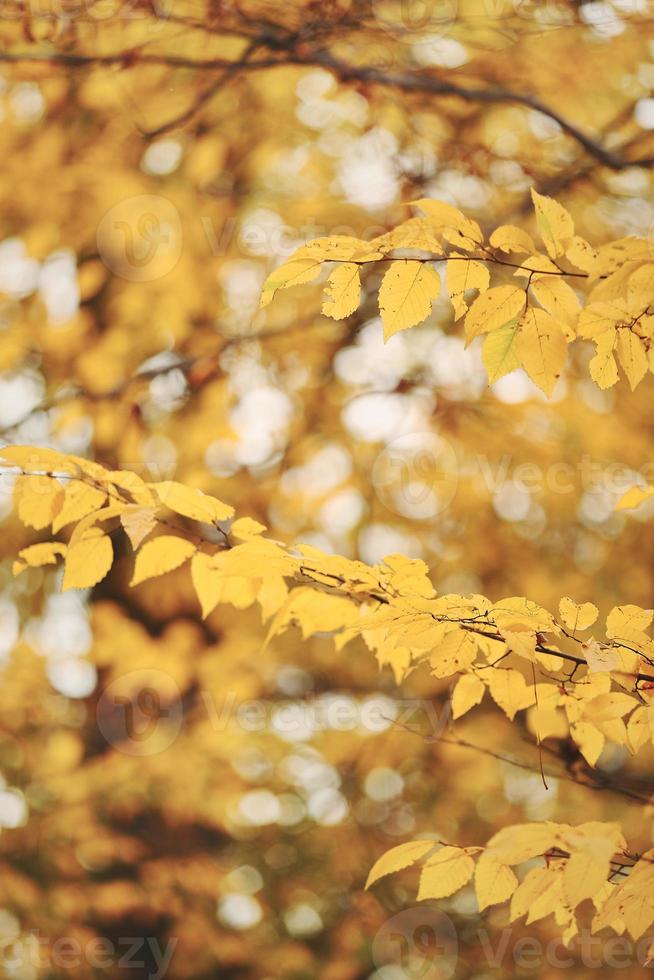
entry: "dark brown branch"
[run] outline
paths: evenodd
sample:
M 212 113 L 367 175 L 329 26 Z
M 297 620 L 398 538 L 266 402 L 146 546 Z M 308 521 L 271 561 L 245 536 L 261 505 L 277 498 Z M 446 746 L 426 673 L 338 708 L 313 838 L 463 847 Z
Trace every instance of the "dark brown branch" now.
M 489 105 L 494 104 L 517 105 L 538 112 L 554 121 L 566 135 L 573 139 L 593 158 L 610 169 L 618 171 L 634 166 L 651 167 L 654 163 L 652 156 L 634 160 L 627 159 L 611 150 L 535 96 L 498 87 L 466 87 L 424 72 L 402 73 L 387 73 L 376 67 L 351 65 L 336 57 L 327 49 L 315 50 L 296 45 L 296 38 L 291 36 L 274 41 L 266 34 L 252 40 L 257 46 L 280 51 L 281 55 L 257 60 L 242 64 L 223 58 L 195 59 L 175 55 L 142 53 L 134 50 L 99 56 L 58 52 L 49 53 L 13 52 L 0 52 L 0 62 L 56 64 L 73 68 L 116 66 L 130 68 L 143 64 L 177 67 L 198 71 L 233 70 L 236 63 L 243 72 L 292 65 L 318 65 L 331 72 L 343 81 L 358 81 L 410 92 L 420 92 L 437 97 L 446 96 L 459 98 L 467 102 Z
M 142 131 L 142 135 L 148 139 L 153 139 L 181 126 L 193 119 L 205 104 L 209 101 L 237 75 L 240 70 L 245 67 L 250 58 L 257 50 L 258 42 L 254 39 L 248 46 L 241 58 L 230 66 L 195 99 L 189 108 L 167 122 L 149 131 Z
M 445 80 L 421 73 L 405 74 L 388 74 L 374 67 L 352 66 L 336 58 L 327 51 L 312 53 L 308 59 L 310 63 L 320 65 L 344 80 L 354 79 L 408 91 L 423 92 L 438 96 L 455 96 L 465 101 L 486 104 L 514 104 L 539 112 L 557 123 L 563 131 L 582 146 L 588 154 L 610 169 L 621 170 L 633 165 L 650 166 L 654 165 L 654 157 L 647 157 L 636 161 L 626 160 L 609 150 L 559 113 L 534 96 L 499 88 L 464 87 Z

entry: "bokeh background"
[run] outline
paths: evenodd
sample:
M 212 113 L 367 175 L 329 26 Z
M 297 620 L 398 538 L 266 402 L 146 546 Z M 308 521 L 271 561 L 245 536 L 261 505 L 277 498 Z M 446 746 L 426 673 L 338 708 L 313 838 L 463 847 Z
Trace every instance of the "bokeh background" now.
M 267 525 L 274 536 L 373 562 L 392 552 L 425 559 L 438 591 L 526 596 L 554 609 L 561 593 L 608 609 L 622 601 L 651 605 L 654 506 L 616 515 L 613 506 L 625 488 L 654 472 L 651 377 L 632 394 L 625 382 L 603 393 L 586 376 L 591 350 L 579 345 L 549 402 L 519 370 L 488 388 L 476 342 L 466 349 L 448 299 L 438 299 L 427 324 L 383 342 L 375 296 L 379 270 L 366 272 L 369 295 L 355 315 L 338 324 L 320 315 L 320 289 L 300 286 L 257 310 L 265 276 L 301 243 L 324 234 L 377 235 L 408 216 L 407 202 L 429 195 L 456 204 L 488 230 L 506 222 L 532 228 L 529 187 L 557 197 L 572 212 L 579 233 L 595 243 L 637 233 L 654 239 L 654 16 L 647 2 L 446 2 L 378 0 L 271 3 L 260 0 L 3 0 L 0 23 L 0 434 L 5 443 L 48 445 L 156 480 L 172 478 L 203 488 Z M 264 648 L 265 628 L 251 610 L 221 607 L 203 623 L 185 571 L 128 589 L 132 559 L 126 548 L 107 579 L 93 591 L 60 594 L 57 574 L 33 569 L 14 581 L 10 562 L 18 549 L 41 538 L 15 518 L 10 478 L 0 485 L 0 827 L 0 977 L 163 977 L 200 980 L 437 980 L 515 976 L 640 976 L 636 952 L 617 966 L 598 949 L 563 966 L 546 945 L 558 934 L 553 921 L 512 928 L 499 954 L 506 914 L 500 907 L 479 918 L 472 893 L 416 911 L 414 873 L 397 876 L 363 892 L 367 871 L 383 850 L 416 836 L 482 844 L 498 826 L 534 819 L 619 819 L 634 845 L 651 846 L 651 811 L 623 794 L 625 785 L 650 795 L 651 754 L 635 765 L 617 748 L 604 754 L 592 779 L 562 732 L 543 750 L 546 790 L 528 714 L 511 725 L 485 702 L 451 732 L 446 683 L 416 672 L 398 688 L 391 671 L 356 643 L 338 653 L 329 637 L 305 640 L 294 629 Z M 525 960 L 515 949 L 524 935 L 543 943 L 540 957 Z M 451 923 L 459 952 L 436 954 Z

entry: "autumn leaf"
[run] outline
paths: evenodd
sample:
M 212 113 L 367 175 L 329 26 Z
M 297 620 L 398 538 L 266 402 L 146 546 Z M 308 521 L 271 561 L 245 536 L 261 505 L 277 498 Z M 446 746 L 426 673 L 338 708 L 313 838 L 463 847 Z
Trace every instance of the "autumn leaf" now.
M 136 585 L 146 580 L 166 573 L 175 569 L 185 562 L 195 553 L 196 549 L 192 543 L 180 537 L 169 535 L 162 535 L 142 545 L 137 554 L 131 584 Z
M 583 630 L 587 629 L 596 622 L 599 614 L 596 606 L 589 602 L 578 604 L 570 598 L 563 596 L 559 602 L 559 613 L 561 621 L 566 628 L 574 633 L 578 630 Z
M 567 344 L 563 331 L 551 316 L 539 309 L 532 308 L 525 311 L 519 325 L 516 344 L 516 352 L 520 363 L 530 377 L 548 396 L 552 394 L 553 389 L 563 370 L 567 357 Z
M 573 219 L 564 207 L 552 198 L 540 194 L 532 188 L 531 192 L 539 231 L 551 259 L 564 254 L 566 244 L 574 235 L 574 226 Z
M 508 285 L 494 287 L 481 294 L 472 304 L 466 316 L 465 323 L 466 337 L 468 341 L 481 334 L 493 332 L 515 325 L 517 316 L 522 313 L 525 306 L 525 295 L 523 290 L 515 286 Z
M 518 880 L 510 867 L 499 862 L 490 853 L 483 853 L 477 863 L 475 873 L 475 889 L 480 911 L 482 911 L 491 905 L 506 901 L 512 895 L 518 884 Z
M 519 321 L 514 320 L 488 334 L 484 342 L 482 350 L 482 359 L 488 375 L 488 379 L 491 384 L 520 366 L 518 351 Z
M 417 900 L 444 898 L 450 896 L 464 886 L 471 879 L 475 869 L 475 862 L 468 852 L 460 847 L 445 846 L 424 863 L 421 875 Z
M 384 853 L 375 863 L 369 872 L 365 887 L 368 888 L 383 876 L 402 870 L 412 865 L 436 846 L 437 842 L 432 840 L 419 840 L 404 843 L 397 846 Z
M 384 329 L 384 338 L 387 340 L 396 333 L 422 322 L 430 314 L 432 301 L 440 294 L 440 277 L 429 264 L 415 261 L 394 262 L 385 274 L 379 292 L 379 306 Z
M 346 317 L 353 313 L 359 305 L 361 289 L 360 283 L 359 266 L 352 263 L 343 263 L 335 268 L 329 277 L 326 288 L 326 297 L 323 303 L 322 310 L 323 314 L 338 320 Z
M 110 570 L 113 562 L 113 549 L 110 537 L 98 527 L 90 527 L 78 540 L 71 544 L 66 553 L 64 576 L 62 586 L 63 591 L 73 588 L 89 588 L 100 582 Z

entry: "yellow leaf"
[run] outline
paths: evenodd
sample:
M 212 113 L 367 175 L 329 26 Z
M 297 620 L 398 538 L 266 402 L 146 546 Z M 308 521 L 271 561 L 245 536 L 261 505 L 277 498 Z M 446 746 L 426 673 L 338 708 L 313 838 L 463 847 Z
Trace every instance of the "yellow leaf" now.
M 263 580 L 256 596 L 257 601 L 261 607 L 262 615 L 264 620 L 268 619 L 278 611 L 287 599 L 289 590 L 284 579 L 280 576 L 269 576 Z M 342 633 L 335 636 L 335 645 L 337 650 L 340 649 L 338 642 L 345 635 Z
M 142 506 L 153 506 L 157 503 L 156 496 L 147 484 L 133 470 L 114 470 L 106 472 L 107 480 L 110 485 L 120 490 L 125 491 L 131 496 L 135 504 Z
M 613 353 L 616 343 L 616 328 L 610 328 L 598 336 L 596 340 L 596 355 L 590 360 L 589 368 L 591 376 L 601 389 L 607 389 L 617 383 L 619 377 L 616 359 Z
M 534 243 L 530 236 L 522 229 L 516 226 L 510 225 L 502 225 L 495 230 L 491 235 L 489 241 L 492 247 L 508 253 L 518 253 L 533 254 L 536 250 Z
M 542 310 L 532 308 L 525 311 L 519 326 L 516 349 L 519 360 L 529 376 L 545 394 L 549 396 L 562 372 L 567 358 L 567 342 L 562 330 L 552 317 Z
M 644 745 L 654 743 L 654 705 L 642 705 L 637 708 L 630 717 L 627 726 L 627 746 L 632 753 L 637 753 Z
M 410 559 L 402 555 L 393 554 L 383 557 L 383 571 L 384 577 L 388 576 L 389 583 L 399 594 L 431 598 L 434 594 L 434 588 L 428 576 L 429 569 L 425 562 L 419 559 Z
M 466 885 L 473 875 L 475 866 L 473 858 L 462 848 L 451 846 L 445 846 L 425 862 L 421 875 L 417 900 L 436 899 L 448 897 Z
M 570 598 L 563 596 L 559 602 L 559 613 L 561 621 L 566 628 L 574 633 L 577 630 L 585 630 L 595 623 L 599 615 L 598 610 L 593 604 L 589 602 L 578 604 Z
M 465 292 L 475 289 L 482 293 L 488 289 L 490 281 L 490 275 L 487 267 L 481 263 L 456 254 L 446 262 L 446 281 L 447 289 L 455 311 L 455 320 L 464 315 L 469 308 L 465 298 Z
M 515 654 L 533 662 L 535 658 L 536 648 L 536 634 L 524 626 L 519 626 L 514 629 L 506 629 L 500 630 L 502 636 L 506 643 L 508 650 Z
M 490 671 L 486 682 L 492 697 L 510 719 L 514 718 L 517 711 L 533 705 L 535 698 L 533 688 L 528 687 L 522 675 L 516 670 L 512 668 L 497 668 Z
M 404 843 L 392 848 L 381 856 L 375 863 L 370 871 L 365 885 L 366 889 L 382 877 L 404 869 L 413 864 L 436 846 L 437 842 L 432 840 L 419 840 Z
M 410 249 L 414 250 L 427 251 L 439 256 L 444 254 L 443 248 L 434 230 L 433 224 L 423 217 L 414 217 L 397 226 L 389 232 L 373 240 L 370 244 L 381 249 L 385 254 L 393 251 Z
M 574 236 L 570 240 L 566 248 L 566 258 L 575 266 L 583 271 L 591 274 L 594 272 L 598 257 L 598 255 L 594 248 L 584 239 L 579 236 Z
M 609 862 L 614 849 L 610 841 L 598 837 L 595 841 L 588 841 L 588 846 L 574 852 L 567 861 L 563 873 L 563 890 L 568 905 L 573 909 L 584 900 L 592 897 L 606 882 L 610 867 Z
M 298 559 L 289 555 L 279 543 L 258 535 L 253 535 L 245 541 L 220 554 L 221 574 L 228 576 L 236 576 L 248 578 L 261 578 L 263 569 L 267 570 L 268 574 L 275 573 L 283 575 L 292 575 L 297 569 L 299 564 Z
M 432 674 L 440 678 L 446 677 L 469 666 L 475 659 L 478 647 L 475 639 L 471 632 L 458 628 L 450 631 L 438 645 L 430 658 L 430 665 L 432 669 Z
M 648 360 L 647 351 L 642 340 L 631 330 L 627 328 L 617 330 L 617 357 L 627 377 L 632 391 L 636 388 L 647 372 L 648 368 Z
M 616 510 L 628 509 L 635 508 L 645 501 L 650 499 L 654 494 L 654 486 L 649 486 L 644 487 L 636 486 L 631 488 L 621 497 L 616 506 Z
M 513 894 L 510 909 L 510 922 L 527 914 L 527 925 L 558 911 L 563 904 L 562 875 L 562 868 L 550 868 L 535 868 L 528 872 L 523 881 Z
M 46 476 L 21 475 L 16 478 L 14 489 L 18 516 L 22 523 L 37 530 L 41 530 L 52 524 L 64 500 L 64 491 L 56 479 Z
M 643 890 L 630 896 L 629 901 L 625 905 L 623 913 L 624 922 L 629 933 L 634 941 L 639 940 L 651 925 L 654 920 L 654 894 L 651 890 L 653 881 L 649 880 L 648 884 L 650 891 L 645 890 L 648 886 L 642 885 Z
M 553 258 L 564 254 L 567 243 L 574 235 L 574 224 L 571 216 L 564 207 L 552 198 L 540 194 L 532 188 L 531 194 L 534 205 L 539 232 L 544 243 L 549 256 Z
M 501 600 L 492 605 L 491 611 L 493 620 L 500 629 L 515 629 L 518 625 L 540 632 L 558 632 L 556 625 L 551 614 L 534 602 L 523 597 L 512 596 Z
M 157 523 L 156 512 L 154 508 L 146 506 L 132 505 L 128 505 L 120 516 L 120 520 L 134 550 L 138 549 L 147 535 L 153 530 Z
M 489 334 L 485 339 L 482 350 L 482 360 L 487 371 L 489 383 L 493 384 L 503 376 L 520 367 L 520 362 L 517 352 L 518 320 L 516 319 Z
M 163 535 L 144 544 L 137 554 L 133 576 L 130 585 L 136 585 L 146 580 L 163 574 L 173 570 L 181 565 L 193 555 L 196 549 L 192 543 L 180 537 L 169 535 Z
M 305 586 L 294 589 L 290 594 L 288 600 L 280 609 L 271 623 L 266 641 L 267 644 L 273 636 L 287 628 L 292 623 L 296 623 L 300 626 L 304 640 L 317 632 L 333 632 L 354 625 L 358 620 L 358 609 L 354 602 L 343 596 L 325 594 Z
M 549 850 L 562 844 L 562 838 L 557 824 L 546 822 L 537 822 L 504 827 L 491 837 L 487 844 L 486 850 L 499 864 L 515 865 L 541 855 L 545 855 Z
M 19 551 L 18 556 L 12 567 L 12 573 L 17 576 L 28 567 L 41 567 L 48 564 L 55 564 L 58 556 L 66 555 L 66 545 L 58 542 L 46 542 L 29 546 Z
M 594 766 L 602 753 L 605 743 L 605 737 L 597 728 L 597 727 L 589 722 L 582 721 L 571 725 L 570 733 L 573 739 L 582 754 L 590 766 Z
M 61 528 L 72 522 L 77 522 L 87 515 L 100 509 L 105 503 L 107 496 L 106 492 L 77 480 L 71 480 L 65 486 L 63 492 L 63 502 L 52 523 L 53 532 L 57 533 Z
M 464 674 L 459 679 L 454 689 L 452 696 L 452 715 L 453 719 L 457 719 L 469 711 L 472 707 L 481 702 L 485 691 L 485 686 L 481 680 L 474 674 Z
M 351 263 L 343 263 L 335 268 L 329 277 L 326 287 L 326 296 L 322 308 L 322 313 L 337 320 L 342 319 L 352 314 L 359 306 L 361 291 L 359 269 L 358 265 Z
M 512 895 L 518 884 L 518 880 L 511 868 L 499 862 L 490 854 L 485 851 L 478 860 L 475 875 L 475 888 L 480 912 L 491 905 L 506 901 Z
M 110 537 L 97 527 L 91 527 L 81 535 L 79 539 L 69 546 L 66 555 L 64 576 L 62 586 L 63 591 L 73 588 L 89 588 L 95 585 L 104 578 L 110 569 L 113 561 L 113 549 Z
M 379 304 L 384 330 L 384 337 L 386 341 L 397 332 L 411 327 L 423 321 L 430 314 L 432 301 L 440 294 L 440 278 L 431 264 L 410 260 L 405 261 L 394 261 L 384 276 L 379 292 Z
M 549 278 L 552 274 L 561 276 L 561 272 L 556 263 L 541 253 L 535 253 L 523 261 L 514 273 L 514 276 L 525 278 L 532 284 L 542 278 Z
M 463 215 L 461 211 L 449 204 L 438 200 L 426 198 L 413 202 L 413 206 L 420 208 L 437 228 L 450 241 L 463 247 L 483 243 L 483 235 L 477 222 Z
M 283 579 L 279 577 L 264 579 L 260 588 L 255 582 L 244 577 L 224 574 L 224 567 L 230 552 L 222 552 L 212 556 L 202 552 L 196 552 L 191 561 L 191 574 L 193 585 L 201 606 L 203 619 L 207 617 L 218 603 L 230 604 L 241 610 L 253 604 L 256 598 L 260 598 L 261 588 L 271 581 L 283 583 Z M 271 604 L 279 596 L 279 588 L 276 594 L 268 597 L 264 592 L 262 606 L 268 600 Z M 278 609 L 287 594 L 287 590 L 284 584 L 282 601 L 275 605 L 274 612 Z
M 648 263 L 641 266 L 629 276 L 628 289 L 628 299 L 629 307 L 636 313 L 640 313 L 650 306 L 654 292 L 654 264 Z
M 504 326 L 513 325 L 525 306 L 525 292 L 521 288 L 511 285 L 505 285 L 492 288 L 481 294 L 472 304 L 466 316 L 465 323 L 465 331 L 468 342 L 478 335 L 495 331 Z
M 111 520 L 116 517 L 121 515 L 127 505 L 121 502 L 119 503 L 112 503 L 98 510 L 93 512 L 80 520 L 75 527 L 72 532 L 69 543 L 69 549 L 73 547 L 85 535 L 87 531 L 98 523 Z
M 601 335 L 610 330 L 615 331 L 616 324 L 630 320 L 629 312 L 623 299 L 619 298 L 611 301 L 601 301 L 588 303 L 581 311 L 578 320 L 578 336 L 584 339 L 591 339 L 596 340 Z
M 327 237 L 317 238 L 302 246 L 292 255 L 289 261 L 310 257 L 324 262 L 329 261 L 372 261 L 382 258 L 384 254 L 378 249 L 376 241 L 370 242 L 353 236 L 343 235 L 335 235 Z
M 609 638 L 631 639 L 636 634 L 646 630 L 651 624 L 654 618 L 654 610 L 642 608 L 632 604 L 614 607 L 607 616 L 606 625 L 606 633 Z
M 559 322 L 572 328 L 576 325 L 581 309 L 581 303 L 571 286 L 560 277 L 553 276 L 544 276 L 531 283 L 531 289 L 538 302 Z
M 191 564 L 191 574 L 193 585 L 202 609 L 202 617 L 206 618 L 220 601 L 224 585 L 228 580 L 223 577 L 215 564 L 213 556 L 197 551 L 193 556 Z
M 234 514 L 234 509 L 213 497 L 204 493 L 198 489 L 188 487 L 174 481 L 165 481 L 150 485 L 163 505 L 181 515 L 194 520 L 212 524 L 231 518 Z
M 586 705 L 585 712 L 590 719 L 597 725 L 604 721 L 619 718 L 630 713 L 639 704 L 638 700 L 629 694 L 618 692 L 605 692 L 590 699 Z
M 260 308 L 269 305 L 278 290 L 314 281 L 320 273 L 322 264 L 322 259 L 311 257 L 291 258 L 272 272 L 265 281 L 262 290 Z
M 234 521 L 230 528 L 229 532 L 230 538 L 239 541 L 247 541 L 258 536 L 267 530 L 264 525 L 250 517 L 243 517 Z
M 11 464 L 29 472 L 62 473 L 80 473 L 93 468 L 93 464 L 75 457 L 47 448 L 14 445 L 3 447 L 0 451 L 0 458 Z M 88 464 L 84 467 L 80 464 Z

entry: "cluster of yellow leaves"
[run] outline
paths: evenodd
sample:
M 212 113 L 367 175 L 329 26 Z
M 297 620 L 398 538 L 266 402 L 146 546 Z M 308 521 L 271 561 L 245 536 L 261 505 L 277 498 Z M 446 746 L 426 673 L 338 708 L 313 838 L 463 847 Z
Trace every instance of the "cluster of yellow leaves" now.
M 14 564 L 14 574 L 63 561 L 63 588 L 90 588 L 107 575 L 114 561 L 112 533 L 123 530 L 135 553 L 132 586 L 187 565 L 204 617 L 222 601 L 241 609 L 258 602 L 270 639 L 295 624 L 305 638 L 317 633 L 333 633 L 338 649 L 359 636 L 382 664 L 390 664 L 398 680 L 414 669 L 425 668 L 438 678 L 457 677 L 451 698 L 454 721 L 479 704 L 487 692 L 509 719 L 527 708 L 538 739 L 569 734 L 589 764 L 594 766 L 608 740 L 633 752 L 654 741 L 654 701 L 649 701 L 647 665 L 654 664 L 654 642 L 648 634 L 654 612 L 634 605 L 617 606 L 607 615 L 604 640 L 587 635 L 599 618 L 596 606 L 562 597 L 557 617 L 525 597 L 510 597 L 494 603 L 482 595 L 436 595 L 424 562 L 392 554 L 375 566 L 328 554 L 306 544 L 290 548 L 264 535 L 265 527 L 249 517 L 236 518 L 232 507 L 207 494 L 174 481 L 146 482 L 129 470 L 108 470 L 92 461 L 46 449 L 12 445 L 0 450 L 1 463 L 14 471 L 17 516 L 31 529 L 64 531 L 67 541 L 40 541 L 21 550 Z M 501 830 L 485 848 L 444 846 L 426 858 L 418 898 L 443 898 L 462 888 L 473 878 L 480 909 L 510 899 L 512 920 L 528 913 L 530 922 L 553 912 L 568 937 L 576 933 L 575 907 L 590 897 L 596 904 L 597 922 L 639 936 L 654 918 L 654 902 L 643 900 L 640 884 L 651 885 L 654 864 L 639 862 L 627 881 L 617 885 L 608 882 L 614 854 L 626 847 L 615 825 L 588 824 L 575 828 L 548 823 Z M 417 861 L 435 849 L 434 841 L 413 841 L 386 853 L 371 871 L 369 882 Z M 531 868 L 520 883 L 512 867 L 545 854 L 546 867 Z
M 510 900 L 509 919 L 513 922 L 525 916 L 527 925 L 553 914 L 567 943 L 578 933 L 576 910 L 584 902 L 591 900 L 595 909 L 591 931 L 596 932 L 608 926 L 620 934 L 626 932 L 637 941 L 654 921 L 654 850 L 638 857 L 629 854 L 619 824 L 590 822 L 574 826 L 549 822 L 538 822 L 502 828 L 483 847 L 459 847 L 432 840 L 416 840 L 398 846 L 383 854 L 370 871 L 367 888 L 385 875 L 400 871 L 422 860 L 418 900 L 447 898 L 473 881 L 479 910 Z M 514 869 L 527 862 L 532 864 L 519 878 Z M 618 873 L 624 876 L 616 884 L 613 880 Z M 625 867 L 631 871 L 627 876 L 623 875 Z
M 382 665 L 390 665 L 398 681 L 414 669 L 428 669 L 435 678 L 456 678 L 451 701 L 455 721 L 481 702 L 487 692 L 510 720 L 527 708 L 537 739 L 570 735 L 589 764 L 594 766 L 608 741 L 634 752 L 654 741 L 654 703 L 648 701 L 648 667 L 654 664 L 654 641 L 648 634 L 654 611 L 627 604 L 609 612 L 602 640 L 586 634 L 599 615 L 592 603 L 577 604 L 567 596 L 561 599 L 558 618 L 525 597 L 509 597 L 494 603 L 482 595 L 436 595 L 425 562 L 392 555 L 373 566 L 324 553 L 306 544 L 290 548 L 263 535 L 265 527 L 248 517 L 236 519 L 232 507 L 200 491 L 172 481 L 146 483 L 131 471 L 109 471 L 94 462 L 48 450 L 14 446 L 0 450 L 4 464 L 16 467 L 16 504 L 19 518 L 32 529 L 71 530 L 67 541 L 38 542 L 21 550 L 14 565 L 14 573 L 64 560 L 63 589 L 92 587 L 103 579 L 114 562 L 111 534 L 122 527 L 135 553 L 132 586 L 189 564 L 194 590 L 206 618 L 220 602 L 242 609 L 258 602 L 270 638 L 297 624 L 305 638 L 317 633 L 334 633 L 337 649 L 359 636 Z
M 633 389 L 654 366 L 654 257 L 646 240 L 630 236 L 595 248 L 575 233 L 573 218 L 559 202 L 532 191 L 537 226 L 545 251 L 539 251 L 528 233 L 517 226 L 501 225 L 486 240 L 479 225 L 450 204 L 425 198 L 414 203 L 426 216 L 411 218 L 386 234 L 369 241 L 344 235 L 317 239 L 298 249 L 264 284 L 261 305 L 269 305 L 278 290 L 317 280 L 325 263 L 338 263 L 328 278 L 323 313 L 338 320 L 351 315 L 359 306 L 361 295 L 360 270 L 379 261 L 390 262 L 379 287 L 379 305 L 385 339 L 426 320 L 443 287 L 436 264 L 445 264 L 444 284 L 457 320 L 463 318 L 467 342 L 483 334 L 482 358 L 491 383 L 520 366 L 548 396 L 565 367 L 569 342 L 579 338 L 593 341 L 597 350 L 589 365 L 591 376 L 602 389 L 618 382 L 618 362 Z M 491 286 L 491 269 L 505 280 Z M 429 253 L 429 258 L 417 257 L 417 253 Z

